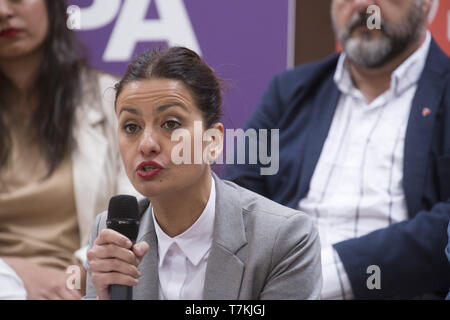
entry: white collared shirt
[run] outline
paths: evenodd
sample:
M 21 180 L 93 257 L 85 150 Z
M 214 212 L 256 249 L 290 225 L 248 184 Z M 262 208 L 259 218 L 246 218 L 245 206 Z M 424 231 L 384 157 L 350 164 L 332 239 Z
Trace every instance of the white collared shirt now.
M 427 31 L 426 41 L 392 73 L 390 88 L 369 104 L 361 92 L 354 87 L 350 74 L 346 66 L 346 54 L 341 54 L 334 77 L 335 82 L 341 94 L 328 135 L 312 178 L 307 196 L 299 202 L 298 209 L 307 213 L 314 218 L 319 230 L 322 248 L 323 286 L 322 299 L 352 298 L 351 286 L 339 256 L 331 246 L 335 243 L 367 234 L 377 229 L 384 228 L 394 223 L 406 220 L 408 216 L 404 192 L 402 184 L 403 174 L 404 141 L 412 102 L 417 89 L 418 81 L 424 68 L 432 37 Z
M 158 241 L 159 267 L 159 300 L 198 300 L 203 299 L 204 284 L 207 264 L 213 238 L 214 223 L 215 217 L 215 202 L 216 196 L 215 183 L 212 177 L 212 184 L 209 199 L 205 208 L 201 215 L 191 227 L 183 233 L 173 238 L 169 237 L 160 227 L 157 222 L 152 207 L 152 216 Z

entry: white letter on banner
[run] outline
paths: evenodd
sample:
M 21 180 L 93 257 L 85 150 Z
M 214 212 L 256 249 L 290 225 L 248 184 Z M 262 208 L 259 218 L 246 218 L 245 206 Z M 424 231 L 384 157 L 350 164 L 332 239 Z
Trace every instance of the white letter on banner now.
M 112 22 L 115 18 L 120 8 L 121 0 L 110 0 L 106 1 L 102 0 L 94 0 L 91 6 L 81 9 L 81 29 L 86 30 L 97 29 L 105 26 Z
M 179 45 L 187 47 L 201 55 L 201 51 L 184 4 L 182 0 L 154 0 L 157 7 L 160 19 L 158 20 L 145 20 L 145 17 L 152 0 L 125 0 L 122 10 L 118 19 L 103 57 L 104 61 L 127 61 L 131 59 L 137 42 L 167 41 L 170 46 Z

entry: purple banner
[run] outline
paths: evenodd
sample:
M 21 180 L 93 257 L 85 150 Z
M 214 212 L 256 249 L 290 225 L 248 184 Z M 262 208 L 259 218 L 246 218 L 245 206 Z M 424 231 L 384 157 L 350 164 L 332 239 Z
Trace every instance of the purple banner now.
M 154 46 L 183 45 L 195 50 L 215 69 L 219 76 L 227 82 L 229 88 L 225 94 L 223 110 L 224 114 L 223 121 L 226 127 L 242 127 L 252 111 L 259 103 L 262 95 L 273 75 L 286 69 L 287 64 L 288 30 L 288 0 L 268 1 L 264 0 L 103 0 L 70 0 L 69 4 L 78 6 L 80 10 L 73 6 L 72 12 L 76 14 L 70 17 L 82 29 L 77 32 L 89 50 L 91 64 L 97 68 L 121 76 L 124 72 L 128 63 L 136 54 Z

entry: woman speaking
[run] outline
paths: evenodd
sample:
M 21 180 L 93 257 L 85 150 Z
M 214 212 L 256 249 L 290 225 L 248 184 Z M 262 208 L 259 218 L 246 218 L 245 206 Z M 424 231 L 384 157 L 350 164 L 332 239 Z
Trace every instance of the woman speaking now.
M 116 113 L 119 125 L 118 143 L 127 176 L 137 191 L 146 197 L 140 204 L 140 235 L 135 246 L 124 236 L 106 227 L 107 212 L 98 216 L 92 229 L 88 259 L 87 299 L 109 299 L 109 287 L 113 284 L 133 286 L 133 299 L 316 299 L 320 296 L 321 284 L 320 245 L 317 231 L 312 222 L 305 214 L 285 207 L 227 181 L 222 180 L 212 173 L 209 163 L 222 153 L 224 126 L 220 123 L 221 111 L 221 91 L 219 81 L 214 72 L 197 54 L 186 48 L 176 47 L 161 51 L 148 51 L 137 57 L 130 65 L 124 77 L 116 86 Z M 192 150 L 179 150 L 179 140 L 172 138 L 181 131 L 184 139 L 190 139 Z M 201 148 L 194 148 L 194 136 L 201 136 L 209 130 L 217 133 L 202 142 Z M 174 161 L 175 154 L 189 160 L 181 163 Z M 194 161 L 196 152 L 201 152 L 201 163 Z M 186 151 L 190 151 L 191 157 L 186 157 Z

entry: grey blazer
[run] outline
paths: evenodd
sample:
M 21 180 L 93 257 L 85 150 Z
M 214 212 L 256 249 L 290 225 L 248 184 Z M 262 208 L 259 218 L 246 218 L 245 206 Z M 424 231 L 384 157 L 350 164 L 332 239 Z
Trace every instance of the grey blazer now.
M 280 205 L 270 200 L 228 181 L 222 180 L 213 174 L 216 188 L 216 215 L 214 224 L 213 241 L 206 269 L 204 292 L 204 299 L 213 300 L 230 300 L 243 299 L 247 300 L 264 299 L 318 299 L 322 288 L 321 259 L 320 241 L 317 230 L 312 221 L 306 214 Z M 146 199 L 139 202 L 141 218 L 137 241 L 147 241 L 151 248 L 138 267 L 142 275 L 137 286 L 133 287 L 133 299 L 158 299 L 159 282 L 158 273 L 158 245 L 151 212 L 148 207 L 152 204 Z M 91 233 L 89 249 L 100 231 L 106 227 L 107 211 L 97 216 Z M 95 299 L 97 295 L 88 270 L 86 299 Z

